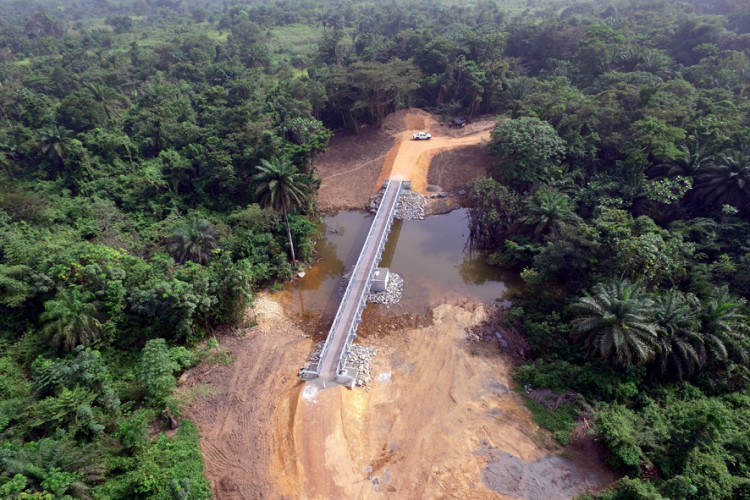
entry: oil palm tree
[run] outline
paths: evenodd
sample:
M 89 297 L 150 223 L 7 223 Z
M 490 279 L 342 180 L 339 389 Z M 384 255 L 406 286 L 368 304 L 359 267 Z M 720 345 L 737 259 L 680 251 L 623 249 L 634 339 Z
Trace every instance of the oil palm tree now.
M 571 306 L 571 311 L 578 316 L 572 323 L 571 338 L 575 341 L 583 340 L 588 356 L 596 355 L 603 360 L 612 360 L 615 365 L 624 366 L 635 364 L 644 364 L 654 359 L 659 347 L 657 326 L 651 317 L 654 311 L 653 302 L 639 285 L 623 281 L 617 281 L 609 284 L 597 284 L 593 289 L 593 294 L 580 299 Z
M 697 194 L 700 200 L 708 207 L 715 207 L 726 204 L 745 209 L 750 208 L 750 155 L 745 152 L 736 152 L 732 154 L 720 154 L 716 161 L 702 169 L 697 178 Z
M 747 350 L 742 346 L 745 335 L 741 330 L 747 319 L 741 311 L 743 300 L 731 296 L 726 285 L 715 292 L 714 296 L 704 301 L 700 316 L 702 332 L 708 352 L 714 359 L 723 360 L 730 358 L 747 363 Z
M 167 245 L 175 261 L 183 264 L 188 260 L 200 264 L 204 263 L 209 260 L 212 255 L 212 251 L 218 247 L 218 234 L 210 221 L 196 217 L 192 217 L 189 222 L 179 224 L 175 227 Z
M 713 162 L 714 157 L 706 144 L 701 144 L 697 139 L 687 145 L 684 144 L 677 146 L 683 154 L 671 164 L 666 166 L 666 173 L 667 177 L 684 176 L 695 177 L 702 172 L 704 168 Z
M 255 196 L 259 204 L 263 207 L 271 207 L 275 210 L 283 213 L 293 264 L 296 268 L 297 263 L 287 213 L 295 207 L 304 203 L 310 191 L 310 181 L 308 177 L 300 172 L 287 158 L 275 157 L 269 160 L 261 160 L 261 164 L 255 167 L 256 174 L 252 178 L 256 186 L 255 191 Z
M 120 96 L 111 88 L 99 82 L 87 82 L 84 86 L 88 92 L 101 106 L 107 117 L 107 119 L 111 121 L 113 117 L 118 117 L 119 105 L 118 100 Z
M 66 153 L 72 143 L 73 131 L 68 130 L 61 126 L 56 125 L 45 128 L 40 132 L 41 148 L 42 153 L 46 155 L 55 166 L 63 167 Z
M 77 345 L 87 346 L 98 338 L 101 330 L 101 325 L 96 316 L 98 312 L 93 293 L 82 291 L 76 288 L 67 289 L 63 288 L 58 291 L 56 298 L 47 301 L 44 305 L 44 311 L 39 318 L 44 324 L 42 331 L 51 341 L 52 345 L 57 349 L 64 348 L 72 351 Z
M 25 446 L 16 450 L 10 449 L 0 450 L 0 463 L 5 474 L 12 476 L 18 474 L 24 475 L 27 482 L 27 489 L 40 492 L 47 489 L 46 479 L 55 472 L 67 473 L 69 480 L 65 483 L 61 482 L 55 485 L 58 489 L 54 492 L 56 497 L 71 496 L 75 498 L 89 499 L 93 497 L 90 492 L 91 486 L 104 480 L 105 469 L 100 462 L 100 455 L 95 445 L 91 444 L 81 447 L 68 440 L 55 440 L 51 438 L 40 439 L 34 446 Z
M 516 117 L 521 107 L 521 102 L 534 88 L 534 80 L 528 77 L 522 76 L 503 82 L 503 86 L 502 97 L 505 102 L 506 106 L 512 110 L 512 117 Z
M 565 225 L 575 225 L 581 221 L 580 217 L 575 213 L 573 203 L 568 196 L 557 191 L 543 188 L 536 192 L 533 197 L 524 204 L 525 215 L 521 218 L 521 222 L 534 228 L 534 238 L 538 239 L 546 233 L 556 237 Z
M 657 295 L 654 300 L 655 306 L 654 318 L 658 328 L 660 350 L 657 352 L 654 365 L 661 376 L 672 374 L 679 379 L 688 378 L 705 364 L 705 348 L 700 333 L 700 323 L 698 316 L 700 309 L 700 301 L 692 294 L 687 295 L 671 290 L 665 293 Z

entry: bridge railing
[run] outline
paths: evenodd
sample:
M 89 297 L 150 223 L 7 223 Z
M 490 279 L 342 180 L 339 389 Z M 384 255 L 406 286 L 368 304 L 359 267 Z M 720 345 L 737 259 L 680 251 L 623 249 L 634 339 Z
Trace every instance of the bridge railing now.
M 361 322 L 361 315 L 366 305 L 366 300 L 376 269 L 376 265 L 381 259 L 396 209 L 403 181 L 399 180 L 387 181 L 387 185 L 379 208 L 373 221 L 354 270 L 349 284 L 350 286 L 355 276 L 359 273 L 361 266 L 365 265 L 363 261 L 366 250 L 371 244 L 376 244 L 377 251 L 375 259 L 369 264 L 370 268 L 366 276 L 367 284 L 362 290 L 358 300 L 357 310 L 354 321 L 349 327 L 343 349 L 340 355 L 336 371 L 337 375 L 342 372 L 350 349 L 356 334 L 357 325 Z M 395 198 L 388 208 L 383 206 L 393 190 L 396 190 Z M 377 229 L 383 218 L 386 218 L 385 227 L 381 233 Z M 342 303 L 347 298 L 346 293 Z M 347 285 L 347 291 L 351 288 Z
M 342 298 L 340 306 L 336 314 L 321 352 L 316 370 L 307 370 L 302 374 L 312 377 L 320 374 L 321 366 L 328 355 L 334 339 L 334 333 L 340 325 L 345 308 L 342 305 L 353 299 L 357 299 L 357 310 L 352 324 L 350 324 L 347 333 L 347 337 L 345 341 L 337 363 L 336 376 L 341 373 L 352 342 L 355 336 L 356 326 L 361 320 L 361 314 L 364 308 L 367 295 L 375 266 L 371 264 L 371 268 L 366 277 L 367 283 L 360 293 L 360 297 L 351 297 L 355 293 L 357 276 L 361 273 L 368 247 L 377 236 L 376 231 L 384 216 L 390 218 L 378 242 L 378 252 L 375 262 L 379 261 L 384 247 L 385 237 L 389 232 L 395 210 L 402 185 L 402 181 L 386 181 L 386 187 L 380 207 L 371 225 L 361 251 L 354 267 Z M 383 210 L 383 203 L 390 197 L 393 190 L 397 190 L 395 200 L 387 210 Z

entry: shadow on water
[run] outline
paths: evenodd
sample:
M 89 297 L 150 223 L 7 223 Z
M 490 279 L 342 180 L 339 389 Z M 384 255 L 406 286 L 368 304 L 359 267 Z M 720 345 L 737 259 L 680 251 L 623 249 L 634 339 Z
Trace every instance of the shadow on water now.
M 469 236 L 467 210 L 459 209 L 444 215 L 430 216 L 423 220 L 394 221 L 379 267 L 387 267 L 404 278 L 404 289 L 401 303 L 388 307 L 372 304 L 368 306 L 368 313 L 383 313 L 428 315 L 431 308 L 442 303 L 475 302 L 496 303 L 505 301 L 509 291 L 521 283 L 517 274 L 486 265 L 484 253 L 469 250 L 468 240 Z M 305 276 L 286 287 L 284 293 L 293 313 L 315 316 L 330 323 L 337 310 L 341 294 L 342 277 L 355 264 L 373 217 L 368 213 L 353 211 L 341 211 L 335 215 L 327 216 L 319 229 L 320 239 L 316 247 L 320 258 L 307 272 Z

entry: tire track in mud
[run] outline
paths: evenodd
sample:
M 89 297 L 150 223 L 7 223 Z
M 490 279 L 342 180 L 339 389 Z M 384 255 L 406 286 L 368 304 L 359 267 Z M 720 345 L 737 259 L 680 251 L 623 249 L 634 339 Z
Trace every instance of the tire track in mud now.
M 204 458 L 205 474 L 212 482 L 213 491 L 218 499 L 240 499 L 275 498 L 269 457 L 275 456 L 275 449 L 288 449 L 288 443 L 278 443 L 272 436 L 289 435 L 288 431 L 280 435 L 271 425 L 279 413 L 289 413 L 285 425 L 293 425 L 295 409 L 284 408 L 285 401 L 295 401 L 296 397 L 279 397 L 297 392 L 296 372 L 288 370 L 289 365 L 301 364 L 311 347 L 309 340 L 293 332 L 285 322 L 265 331 L 258 328 L 251 329 L 244 338 L 225 338 L 222 346 L 230 350 L 235 359 L 232 364 L 213 366 L 201 373 L 201 366 L 189 373 L 187 384 L 192 385 L 204 384 L 221 388 L 216 394 L 196 400 L 183 414 L 196 422 L 201 433 L 201 446 Z

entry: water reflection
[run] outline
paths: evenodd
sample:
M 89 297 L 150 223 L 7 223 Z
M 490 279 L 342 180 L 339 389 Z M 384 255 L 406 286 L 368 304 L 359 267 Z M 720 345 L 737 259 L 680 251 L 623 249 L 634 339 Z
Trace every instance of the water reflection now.
M 432 216 L 420 221 L 394 221 L 380 265 L 389 268 L 403 277 L 405 282 L 402 303 L 390 308 L 394 313 L 407 311 L 422 315 L 432 307 L 444 302 L 475 301 L 490 303 L 504 300 L 509 289 L 520 284 L 517 275 L 486 265 L 483 253 L 469 250 L 467 210 L 461 209 L 444 215 Z M 318 313 L 325 318 L 332 318 L 335 314 L 340 296 L 341 277 L 354 265 L 372 220 L 371 214 L 352 211 L 343 211 L 325 218 L 325 224 L 320 228 L 321 238 L 316 248 L 321 258 L 308 271 L 305 277 L 288 286 L 285 291 L 288 302 L 300 312 Z M 369 307 L 384 308 L 373 304 Z

